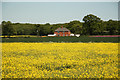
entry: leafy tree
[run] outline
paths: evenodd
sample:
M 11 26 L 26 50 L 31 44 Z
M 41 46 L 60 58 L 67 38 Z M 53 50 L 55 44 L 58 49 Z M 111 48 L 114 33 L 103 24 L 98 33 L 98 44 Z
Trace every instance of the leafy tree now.
M 0 36 L 2 36 L 2 25 L 0 23 Z
M 44 26 L 44 34 L 47 35 L 51 32 L 51 28 L 50 30 L 51 26 L 49 23 L 46 23 Z
M 78 34 L 82 34 L 82 23 L 79 22 L 81 21 L 73 20 L 75 21 L 71 21 L 70 24 L 69 22 L 67 28 L 73 33 Z
M 44 34 L 44 28 L 42 24 L 38 29 L 40 37 L 41 36 L 45 35 Z
M 40 24 L 36 24 L 35 26 L 36 26 L 37 37 L 39 34 L 39 30 Z
M 2 34 L 5 36 L 6 35 L 9 37 L 15 33 L 16 33 L 14 28 L 13 27 L 11 22 L 9 21 L 7 22 L 3 21 L 2 24 L 2 32 L 3 30 Z
M 76 21 L 78 20 L 70 21 L 69 23 L 57 24 L 48 24 L 50 23 L 42 24 L 36 24 L 24 23 L 26 24 L 20 23 L 11 23 L 9 20 L 8 22 L 4 21 L 2 23 L 2 30 L 3 28 L 2 35 L 6 36 L 5 35 L 9 36 L 14 35 L 39 35 L 41 36 L 50 34 L 54 34 L 55 29 L 56 29 L 62 26 L 67 28 L 68 29 L 74 34 L 80 34 L 85 35 L 87 34 L 92 35 L 96 35 L 111 34 L 117 34 L 119 33 L 120 35 L 120 32 L 117 31 L 120 31 L 120 21 L 115 21 L 111 20 L 107 21 L 103 21 L 98 17 L 94 15 L 90 14 L 86 16 L 83 19 L 84 22 Z
M 116 34 L 117 31 L 118 33 L 118 21 L 109 20 L 107 23 L 107 29 L 109 32 L 109 34 L 113 35 L 111 34 Z
M 118 33 L 120 36 L 120 21 L 118 21 Z M 119 1 L 119 3 L 120 3 L 120 2 Z
M 102 35 L 104 31 L 103 22 L 104 21 L 99 21 L 101 22 L 95 22 L 97 23 L 92 26 L 93 30 L 92 34 L 97 35 Z
M 100 23 L 101 21 L 102 20 L 98 17 L 94 15 L 90 14 L 86 16 L 83 18 L 84 23 L 83 26 L 84 30 L 84 34 L 91 34 L 89 35 L 94 34 L 94 30 L 99 28 L 96 28 L 99 26 L 96 26 L 98 22 Z M 100 25 L 100 24 L 99 24 L 99 25 Z

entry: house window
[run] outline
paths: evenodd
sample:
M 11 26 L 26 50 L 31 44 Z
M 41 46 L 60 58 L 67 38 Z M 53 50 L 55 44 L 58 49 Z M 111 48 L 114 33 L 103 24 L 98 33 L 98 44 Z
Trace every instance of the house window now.
M 64 34 L 64 31 L 63 32 Z
M 59 34 L 58 35 L 59 37 Z
M 62 35 L 65 36 L 65 34 Z
M 58 32 L 59 34 L 59 31 Z

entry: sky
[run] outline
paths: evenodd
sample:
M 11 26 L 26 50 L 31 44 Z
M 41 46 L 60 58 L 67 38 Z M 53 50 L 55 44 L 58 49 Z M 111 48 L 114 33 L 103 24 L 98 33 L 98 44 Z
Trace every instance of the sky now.
M 119 0 L 118 7 L 118 20 L 120 20 L 120 2 Z
M 3 2 L 119 2 L 120 0 L 0 0 Z
M 0 0 L 0 23 L 1 25 L 2 17 L 2 2 Z
M 74 20 L 78 20 L 82 22 L 82 20 L 86 15 L 91 14 L 95 15 L 101 18 L 102 20 L 107 21 L 110 19 L 117 20 L 118 20 L 118 2 L 2 2 L 2 20 L 5 21 L 10 21 L 14 23 L 18 23 L 16 22 L 23 23 L 31 23 L 38 24 L 36 23 L 43 24 L 48 23 L 52 24 L 63 23 L 67 23 Z

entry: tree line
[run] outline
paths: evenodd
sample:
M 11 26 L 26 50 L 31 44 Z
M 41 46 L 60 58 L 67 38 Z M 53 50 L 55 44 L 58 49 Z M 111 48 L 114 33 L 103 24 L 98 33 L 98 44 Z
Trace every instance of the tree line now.
M 92 14 L 88 14 L 90 15 L 84 16 L 83 21 L 85 22 L 76 21 L 78 20 L 70 21 L 69 23 L 57 24 L 48 24 L 50 23 L 42 24 L 37 24 L 23 23 L 25 24 L 21 23 L 12 23 L 9 21 L 2 21 L 2 34 L 3 36 L 7 35 L 9 37 L 12 35 L 33 35 L 44 36 L 50 34 L 54 34 L 55 29 L 57 29 L 57 28 L 62 26 L 65 27 L 71 31 L 71 33 L 75 34 L 88 35 L 118 35 L 120 34 L 119 30 L 120 32 L 120 21 L 114 20 L 104 21 L 102 20 L 98 17 Z

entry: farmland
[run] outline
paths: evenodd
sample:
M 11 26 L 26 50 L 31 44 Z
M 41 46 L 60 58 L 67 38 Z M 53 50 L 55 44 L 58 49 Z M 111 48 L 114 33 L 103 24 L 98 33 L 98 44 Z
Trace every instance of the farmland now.
M 2 43 L 2 78 L 117 78 L 118 76 L 118 43 L 19 43 L 13 42 L 15 43 Z

